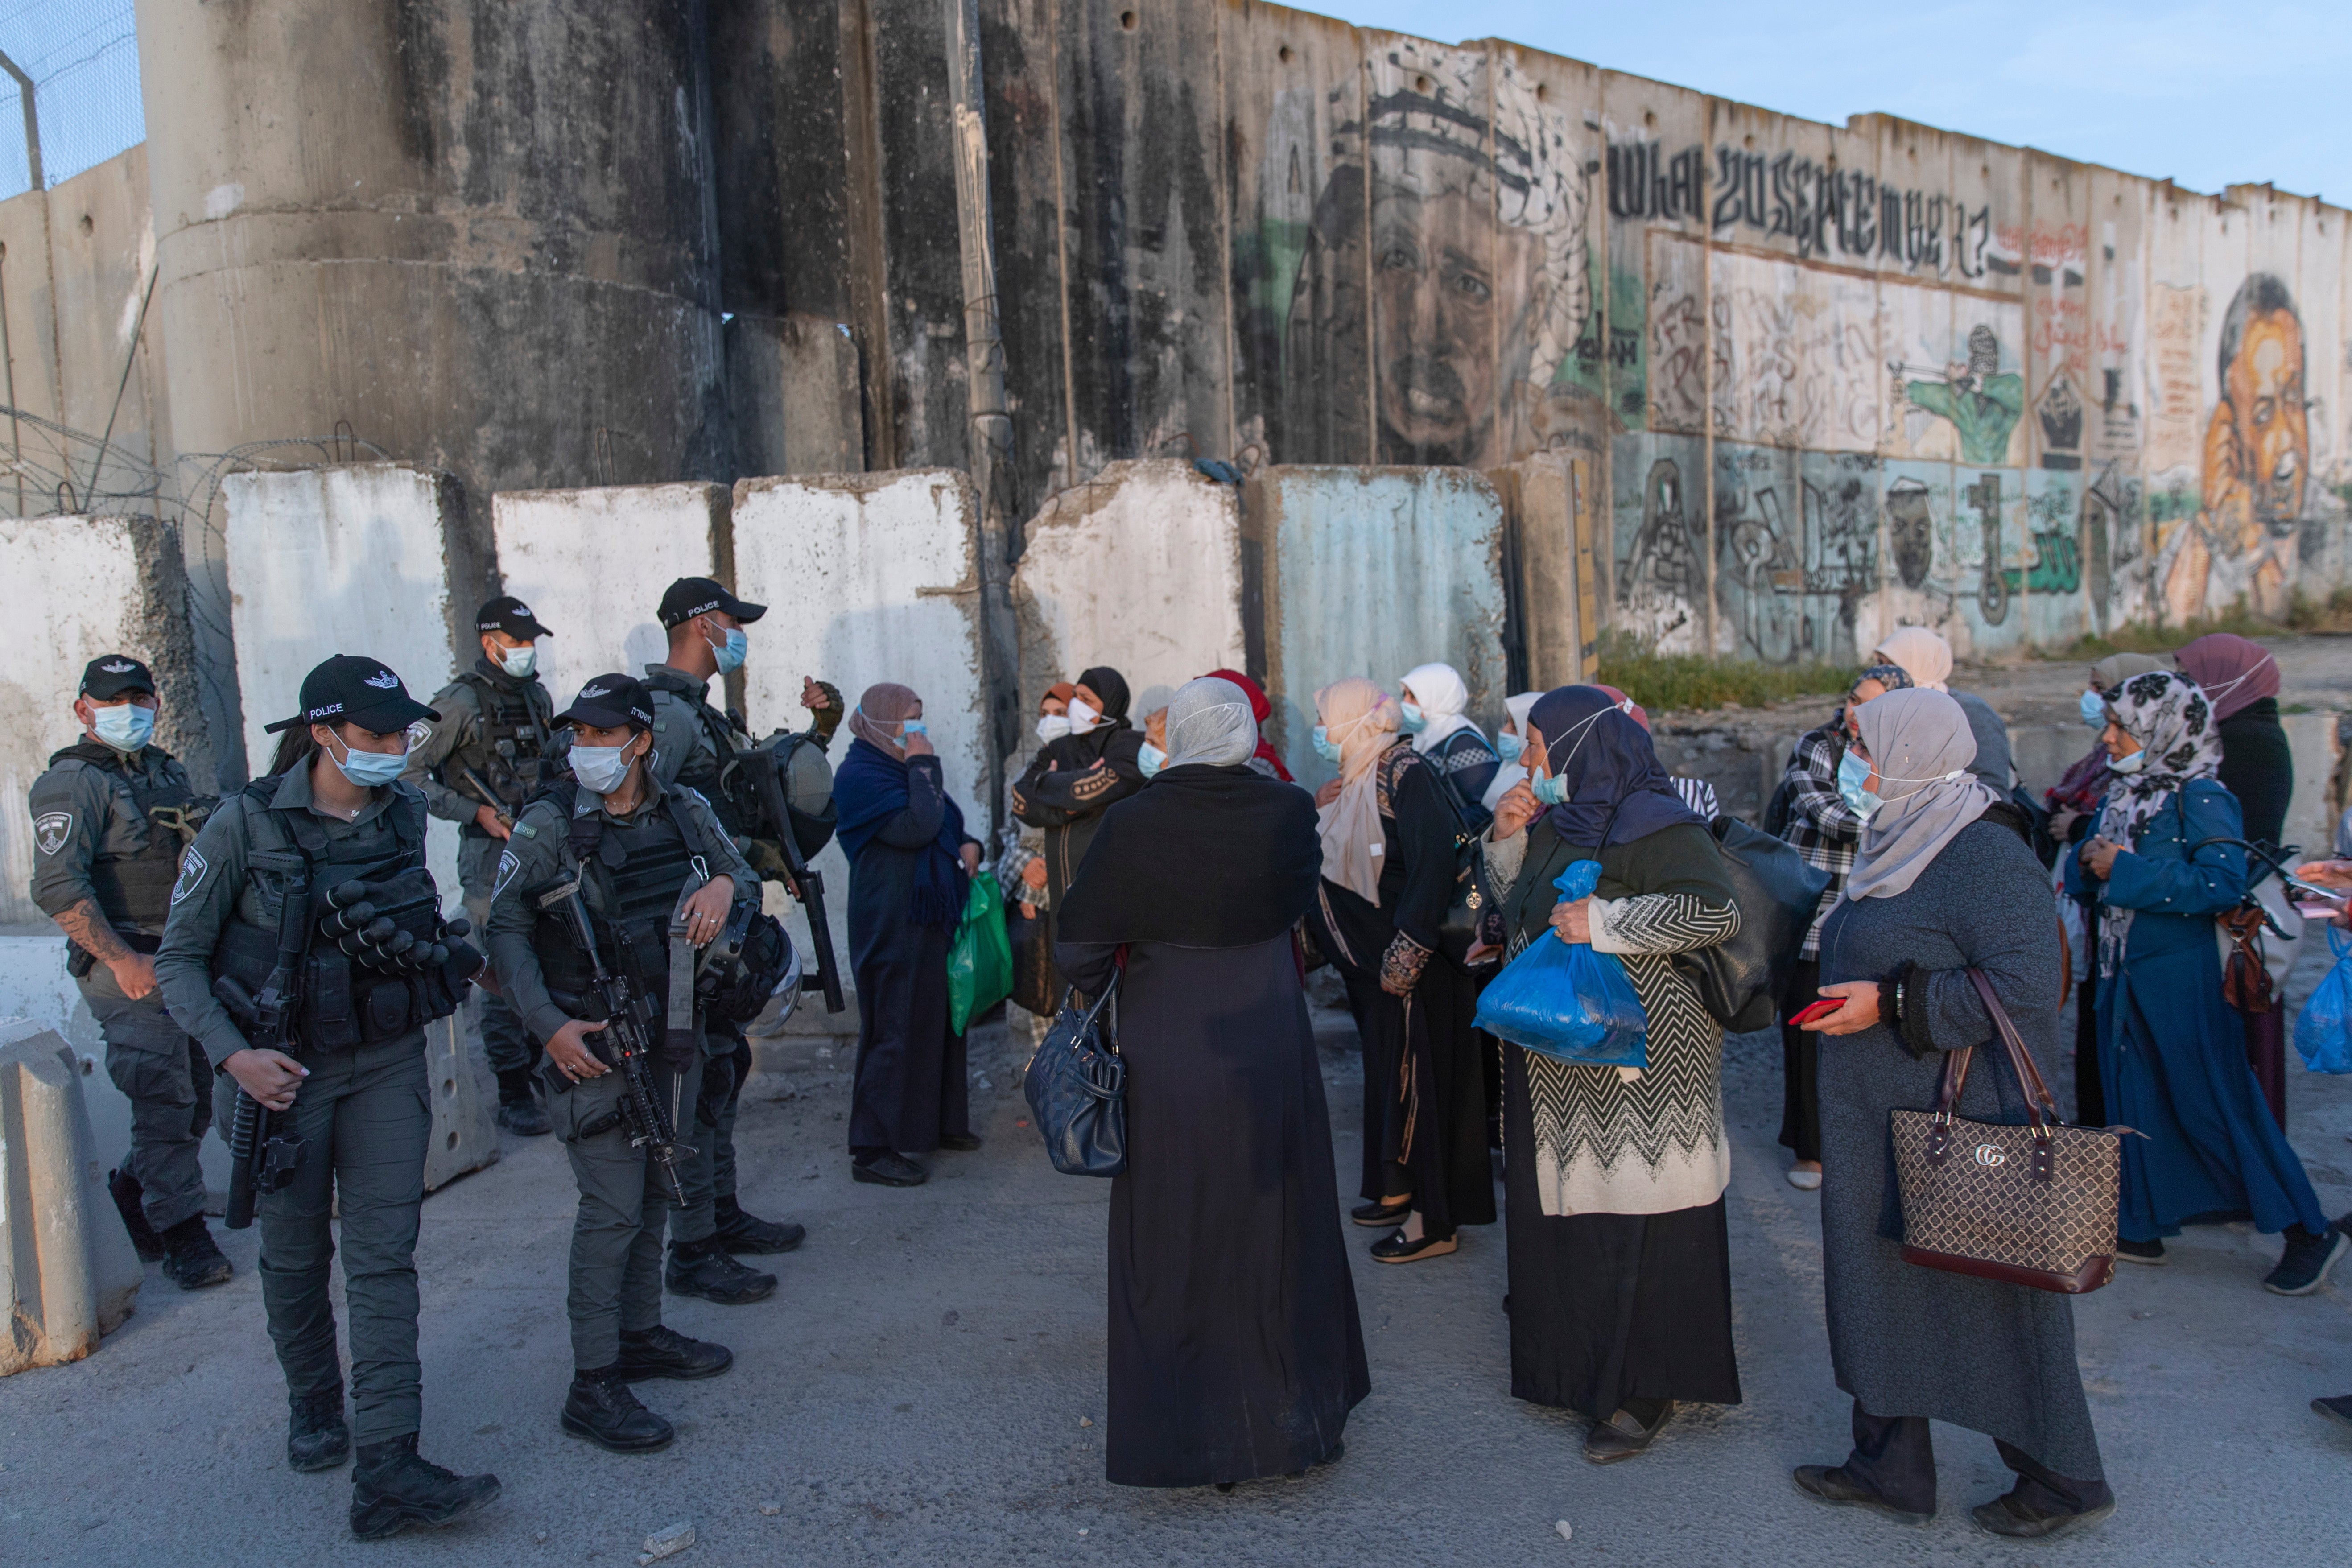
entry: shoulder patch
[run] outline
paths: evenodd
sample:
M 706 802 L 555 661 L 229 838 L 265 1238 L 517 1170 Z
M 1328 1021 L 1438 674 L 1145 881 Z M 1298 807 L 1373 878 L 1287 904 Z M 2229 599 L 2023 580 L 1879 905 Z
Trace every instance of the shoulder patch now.
M 173 907 L 194 892 L 202 883 L 209 868 L 206 860 L 194 846 L 184 850 L 178 878 L 170 895 L 170 902 Z
M 74 819 L 69 812 L 47 812 L 34 819 L 37 847 L 43 856 L 53 856 L 62 848 L 70 837 Z
M 520 868 L 520 858 L 512 850 L 501 852 L 491 898 L 495 900 L 501 894 Z
M 538 829 L 527 821 L 519 821 L 514 824 L 512 830 L 514 834 L 527 838 L 537 837 Z

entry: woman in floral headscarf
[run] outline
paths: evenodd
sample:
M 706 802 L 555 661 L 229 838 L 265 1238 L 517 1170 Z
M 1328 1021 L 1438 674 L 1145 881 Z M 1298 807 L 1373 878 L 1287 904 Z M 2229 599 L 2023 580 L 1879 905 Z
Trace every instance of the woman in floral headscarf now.
M 2164 1240 L 2188 1223 L 2251 1218 L 2261 1232 L 2285 1232 L 2284 1256 L 2264 1283 L 2273 1293 L 2301 1295 L 2316 1289 L 2352 1238 L 2331 1229 L 2297 1157 L 2267 1111 L 2245 1055 L 2243 1026 L 2224 999 L 2212 917 L 2237 905 L 2246 886 L 2241 807 L 2217 777 L 2222 755 L 2210 703 L 2192 680 L 2163 670 L 2136 675 L 2107 694 L 2104 742 L 2113 775 L 2095 832 L 2066 861 L 2067 891 L 2082 901 L 2099 900 L 2096 986 L 2101 1070 L 2109 1117 L 2142 1135 L 2124 1138 L 2118 1257 L 2147 1265 L 2165 1262 Z

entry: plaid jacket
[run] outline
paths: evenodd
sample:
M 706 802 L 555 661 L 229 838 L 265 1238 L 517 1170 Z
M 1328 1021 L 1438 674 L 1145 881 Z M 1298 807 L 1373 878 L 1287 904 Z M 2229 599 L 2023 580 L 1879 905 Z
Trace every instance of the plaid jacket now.
M 1801 952 L 1803 959 L 1818 958 L 1821 927 L 1842 896 L 1843 883 L 1854 861 L 1863 823 L 1839 795 L 1836 774 L 1845 749 L 1837 715 L 1828 723 L 1804 734 L 1796 744 L 1784 770 L 1790 794 L 1789 817 L 1781 837 L 1796 848 L 1808 864 L 1831 875 Z

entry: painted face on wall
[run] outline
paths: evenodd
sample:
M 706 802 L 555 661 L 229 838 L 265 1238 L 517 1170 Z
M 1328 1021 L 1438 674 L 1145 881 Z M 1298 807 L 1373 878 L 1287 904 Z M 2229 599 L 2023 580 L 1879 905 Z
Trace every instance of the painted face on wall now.
M 2232 416 L 2237 474 L 2248 491 L 2252 520 L 2278 537 L 2291 531 L 2302 514 L 2309 449 L 2309 436 L 2304 397 L 2305 353 L 2301 324 L 2291 308 L 2250 314 L 2234 357 L 2226 367 L 2225 393 Z
M 1496 226 L 1483 192 L 1458 187 L 1430 197 L 1383 189 L 1378 194 L 1372 227 L 1376 396 L 1383 461 L 1469 464 L 1501 458 L 1487 451 L 1501 395 L 1524 376 L 1528 352 L 1523 307 L 1526 278 L 1538 258 L 1533 236 Z

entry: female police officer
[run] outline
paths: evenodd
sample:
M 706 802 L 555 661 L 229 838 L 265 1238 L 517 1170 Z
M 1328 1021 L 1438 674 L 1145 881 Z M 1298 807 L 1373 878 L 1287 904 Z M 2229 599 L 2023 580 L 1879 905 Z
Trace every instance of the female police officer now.
M 434 715 L 377 659 L 338 655 L 304 678 L 299 716 L 267 727 L 284 733 L 268 775 L 223 801 L 183 860 L 155 968 L 169 1010 L 230 1080 L 268 1111 L 294 1167 L 286 1184 L 259 1196 L 260 1271 L 268 1322 L 292 1403 L 287 1457 L 297 1470 L 335 1468 L 358 1441 L 351 1528 L 362 1540 L 447 1522 L 487 1505 L 501 1489 L 494 1475 L 457 1476 L 416 1454 L 421 1403 L 415 1252 L 431 1120 L 423 1026 L 454 1011 L 478 955 L 461 943 L 452 958 L 425 854 L 425 801 L 400 778 L 411 723 Z M 347 1430 L 330 1288 L 331 1213 L 339 1207 L 350 1322 L 352 1430 Z M 215 1084 L 220 1125 L 230 1126 L 231 1084 Z

